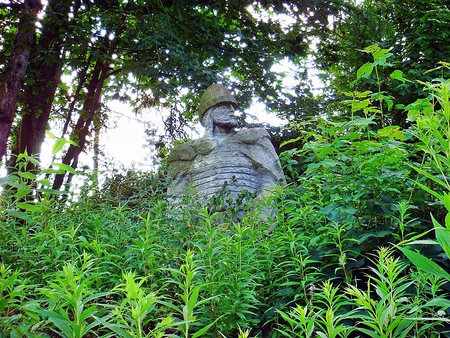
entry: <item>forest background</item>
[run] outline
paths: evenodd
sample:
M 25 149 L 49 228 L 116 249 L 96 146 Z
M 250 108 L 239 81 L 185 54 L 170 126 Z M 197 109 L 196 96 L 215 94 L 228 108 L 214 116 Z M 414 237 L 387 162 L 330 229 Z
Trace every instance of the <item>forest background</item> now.
M 52 1 L 0 1 L 0 155 L 7 174 L 2 179 L 0 238 L 0 335 L 7 337 L 159 336 L 262 337 L 446 337 L 449 333 L 450 161 L 449 5 L 444 0 L 324 1 L 165 1 Z M 276 189 L 264 203 L 276 206 L 276 214 L 261 222 L 260 208 L 243 202 L 247 199 L 229 200 L 224 190 L 206 205 L 199 205 L 193 194 L 186 194 L 181 209 L 167 202 L 165 158 L 171 147 L 185 141 L 198 119 L 196 112 L 200 94 L 214 81 L 231 88 L 241 105 L 241 127 L 252 127 L 245 119 L 255 101 L 287 122 L 283 127 L 267 126 L 289 183 Z M 116 100 L 129 104 L 137 114 L 163 115 L 163 135 L 152 126 L 148 129 L 148 143 L 155 146 L 154 172 L 120 168 L 102 157 L 101 134 L 111 121 L 110 102 Z M 40 155 L 44 140 L 52 140 L 52 165 L 42 165 Z M 325 87 L 319 92 L 313 91 L 311 72 L 318 75 Z M 93 154 L 93 168 L 79 160 L 82 154 Z M 290 64 L 290 72 L 280 71 L 279 64 Z M 245 216 L 237 222 L 236 213 L 245 208 Z M 82 183 L 75 189 L 72 183 L 75 176 Z M 227 213 L 215 213 L 227 204 Z
M 87 151 L 93 154 L 94 162 L 89 169 L 96 170 L 101 160 L 100 135 L 112 119 L 111 103 L 118 100 L 129 104 L 137 114 L 154 115 L 153 122 L 163 119 L 164 131 L 150 125 L 147 130 L 149 145 L 169 147 L 175 142 L 186 138 L 187 132 L 197 120 L 196 109 L 200 95 L 210 83 L 221 82 L 235 92 L 243 113 L 242 124 L 249 106 L 257 100 L 270 112 L 288 122 L 282 130 L 273 127 L 271 131 L 277 150 L 282 142 L 300 135 L 296 124 L 304 122 L 306 117 L 342 118 L 349 112 L 335 107 L 342 100 L 359 67 L 370 60 L 370 55 L 359 52 L 372 44 L 379 44 L 381 48 L 392 48 L 391 66 L 404 72 L 406 78 L 429 79 L 433 76 L 423 74 L 447 58 L 446 36 L 447 5 L 437 2 L 420 2 L 407 5 L 391 1 L 378 3 L 334 1 L 268 2 L 220 2 L 214 3 L 154 2 L 48 2 L 44 9 L 40 2 L 2 2 L 2 42 L 1 57 L 2 71 L 0 151 L 10 169 L 14 167 L 17 155 L 25 151 L 32 156 L 39 156 L 47 130 L 62 144 L 64 138 L 73 143 L 57 156 L 63 164 L 78 169 L 80 154 Z M 381 89 L 392 88 L 397 104 L 411 103 L 421 92 L 421 86 L 415 82 L 399 85 L 386 81 Z M 394 107 L 382 123 L 404 125 L 406 115 Z M 325 86 L 319 95 L 313 94 L 311 81 L 318 71 Z M 70 182 L 70 174 L 53 177 L 52 188 L 57 189 Z M 293 66 L 280 72 L 279 62 Z M 164 109 L 163 117 L 157 111 Z

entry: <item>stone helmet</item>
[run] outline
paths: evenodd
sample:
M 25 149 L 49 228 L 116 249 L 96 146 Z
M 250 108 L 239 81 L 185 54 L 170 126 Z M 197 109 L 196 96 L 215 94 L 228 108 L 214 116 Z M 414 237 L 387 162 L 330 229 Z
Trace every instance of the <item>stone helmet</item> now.
M 229 103 L 233 104 L 236 109 L 237 107 L 237 102 L 235 98 L 230 91 L 221 84 L 215 83 L 208 87 L 202 96 L 200 101 L 199 108 L 199 114 L 200 120 L 203 116 L 203 115 L 207 109 L 212 107 L 219 103 Z

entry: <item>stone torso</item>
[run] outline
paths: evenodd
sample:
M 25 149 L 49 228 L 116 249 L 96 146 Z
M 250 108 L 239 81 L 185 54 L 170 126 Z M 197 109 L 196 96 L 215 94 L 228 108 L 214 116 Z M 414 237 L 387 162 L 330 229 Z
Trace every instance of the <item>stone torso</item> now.
M 275 184 L 279 181 L 284 179 L 278 159 L 266 131 L 261 128 L 254 128 L 233 133 L 222 140 L 213 137 L 203 138 L 188 142 L 172 150 L 169 160 L 173 182 L 168 194 L 174 196 L 180 196 L 185 193 L 184 188 L 194 186 L 196 192 L 200 198 L 209 199 L 222 189 L 227 190 L 232 198 L 238 197 L 239 193 L 245 190 L 251 193 L 259 192 L 263 189 Z
M 249 158 L 240 154 L 239 150 L 230 148 L 227 143 L 218 144 L 209 154 L 199 154 L 190 167 L 190 169 L 186 174 L 186 184 L 195 186 L 197 194 L 202 198 L 210 198 L 222 188 L 227 190 L 232 198 L 236 198 L 242 190 L 246 190 L 252 193 L 259 190 L 261 186 L 260 177 Z

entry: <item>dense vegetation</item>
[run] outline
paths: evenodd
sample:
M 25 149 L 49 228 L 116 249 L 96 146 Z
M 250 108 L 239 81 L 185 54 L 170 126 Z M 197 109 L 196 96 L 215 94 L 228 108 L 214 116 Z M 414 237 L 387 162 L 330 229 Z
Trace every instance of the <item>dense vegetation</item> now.
M 28 161 L 37 161 L 24 153 L 18 158 L 19 170 L 4 179 L 10 188 L 3 201 L 0 237 L 0 332 L 3 337 L 81 337 L 85 336 L 140 337 L 445 337 L 450 334 L 450 302 L 449 298 L 450 210 L 450 80 L 441 78 L 421 83 L 429 95 L 403 107 L 413 124 L 407 130 L 396 126 L 377 127 L 376 118 L 387 95 L 379 92 L 367 101 L 365 92 L 348 101 L 355 115 L 343 123 L 315 119 L 316 130 L 303 135 L 303 148 L 284 151 L 280 156 L 289 180 L 289 185 L 278 187 L 267 200 L 251 205 L 228 200 L 225 192 L 205 206 L 199 205 L 194 195 L 188 194 L 178 206 L 170 204 L 164 194 L 167 182 L 161 172 L 154 174 L 130 172 L 112 177 L 98 190 L 96 182 L 88 177 L 76 198 L 52 189 L 45 174 L 72 168 L 62 165 L 33 174 L 26 170 Z M 367 49 L 373 57 L 372 67 L 362 66 L 357 77 L 370 76 L 389 51 L 373 46 Z M 29 194 L 30 180 L 40 184 L 32 201 L 23 198 Z M 225 202 L 229 204 L 226 212 L 213 212 L 216 205 Z M 264 206 L 275 206 L 271 217 L 260 213 Z M 399 71 L 390 75 L 396 81 L 406 81 Z M 237 219 L 238 210 L 244 210 L 243 218 Z
M 48 1 L 43 18 L 39 15 L 41 0 L 0 2 L 0 161 L 9 173 L 0 179 L 0 337 L 380 337 L 450 337 L 450 76 L 448 34 L 450 11 L 445 0 L 285 1 L 184 0 L 130 1 Z M 256 97 L 289 123 L 281 130 L 270 128 L 289 184 L 277 187 L 264 201 L 230 200 L 223 190 L 206 205 L 200 205 L 192 191 L 176 206 L 168 200 L 165 155 L 172 145 L 184 141 L 184 131 L 194 119 L 198 94 L 216 80 L 236 91 L 242 110 Z M 115 99 L 132 103 L 135 108 L 161 107 L 167 110 L 166 133 L 160 140 L 157 172 L 120 171 L 102 173 L 98 132 L 108 126 L 108 102 Z M 53 164 L 43 167 L 39 154 L 44 137 L 53 141 Z M 309 75 L 311 58 L 326 88 L 313 95 Z M 81 170 L 80 153 L 92 150 L 97 161 L 93 169 Z M 282 60 L 293 67 L 292 73 L 275 71 L 273 65 Z M 81 185 L 72 185 L 74 177 Z

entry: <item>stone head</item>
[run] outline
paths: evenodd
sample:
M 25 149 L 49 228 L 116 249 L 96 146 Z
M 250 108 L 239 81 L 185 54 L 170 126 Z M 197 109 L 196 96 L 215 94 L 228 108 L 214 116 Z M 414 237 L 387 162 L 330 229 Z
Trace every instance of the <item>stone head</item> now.
M 216 83 L 207 88 L 202 96 L 199 107 L 199 115 L 202 126 L 207 127 L 210 121 L 217 124 L 226 126 L 228 125 L 233 127 L 237 126 L 237 121 L 234 115 L 234 111 L 237 107 L 237 102 L 235 98 L 229 90 L 220 84 Z

